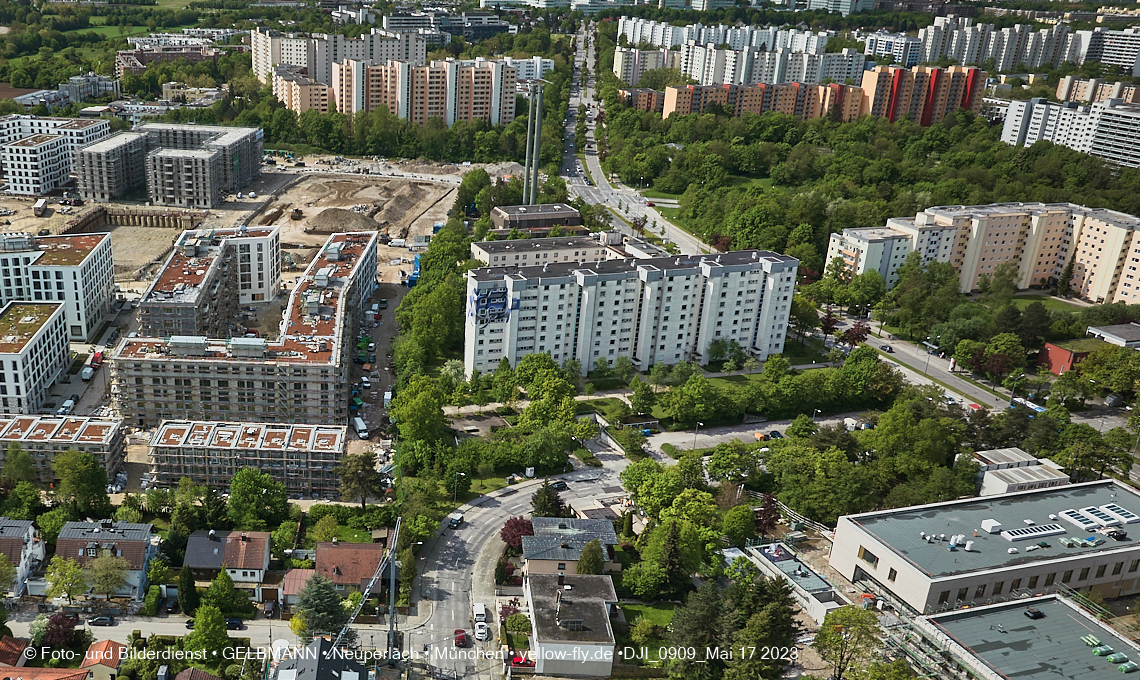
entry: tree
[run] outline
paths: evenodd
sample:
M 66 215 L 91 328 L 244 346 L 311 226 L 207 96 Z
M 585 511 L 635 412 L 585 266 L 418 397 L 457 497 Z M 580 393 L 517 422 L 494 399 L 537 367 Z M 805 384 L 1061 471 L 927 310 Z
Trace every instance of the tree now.
M 910 680 L 917 677 L 915 673 L 904 659 L 897 659 L 890 662 L 876 662 L 867 667 L 865 671 L 859 675 L 860 680 Z
M 623 355 L 615 358 L 612 370 L 613 375 L 624 384 L 628 384 L 635 374 L 636 370 L 632 360 L 627 356 Z
M 32 647 L 40 647 L 47 630 L 48 624 L 48 615 L 40 613 L 29 625 L 29 636 Z
M 0 592 L 6 595 L 13 587 L 17 574 L 17 570 L 15 566 L 11 564 L 9 558 L 5 555 L 0 554 Z
M 65 648 L 73 646 L 76 635 L 77 618 L 62 612 L 48 616 L 46 628 L 42 637 L 41 644 L 49 647 Z
M 345 500 L 360 501 L 362 510 L 366 509 L 366 502 L 369 497 L 378 498 L 384 494 L 384 478 L 377 469 L 376 457 L 374 453 L 346 454 L 338 464 L 335 471 L 341 482 L 341 498 Z
M 244 528 L 254 530 L 261 530 L 268 526 L 276 526 L 288 516 L 288 502 L 284 485 L 267 474 L 253 468 L 243 468 L 236 473 L 230 482 L 229 516 L 236 528 Z
M 28 482 L 36 482 L 36 477 L 33 460 L 28 452 L 23 450 L 17 442 L 11 442 L 8 446 L 4 462 L 2 476 L 3 480 L 14 485 L 21 481 Z
M 329 514 L 321 518 L 312 529 L 312 537 L 315 542 L 328 542 L 336 538 L 340 527 L 335 515 Z
M 866 341 L 871 331 L 870 327 L 866 322 L 858 321 L 840 335 L 840 341 L 852 348 Z
M 707 579 L 696 592 L 689 593 L 684 604 L 675 611 L 668 638 L 669 645 L 689 649 L 712 649 L 717 647 L 723 608 L 722 597 L 714 579 Z M 724 662 L 718 658 L 703 658 L 700 654 L 694 658 L 676 659 L 670 665 L 670 677 L 699 680 L 720 678 L 723 672 Z
M 183 566 L 180 571 L 178 585 L 178 603 L 183 613 L 187 615 L 193 615 L 195 611 L 199 608 L 200 600 L 199 593 L 196 587 L 194 578 L 191 568 Z
M 152 585 L 165 583 L 169 572 L 169 561 L 167 557 L 160 553 L 152 558 L 149 563 L 147 570 L 147 582 Z
M 40 516 L 43 511 L 43 507 L 40 490 L 34 482 L 18 482 L 3 504 L 3 514 L 11 519 L 32 520 Z
M 810 417 L 805 414 L 799 414 L 792 422 L 785 431 L 787 436 L 793 438 L 808 438 L 815 434 L 817 430 L 816 423 Z
M 242 613 L 249 608 L 248 595 L 243 591 L 238 591 L 226 570 L 222 569 L 214 579 L 210 586 L 202 596 L 201 601 L 203 605 L 212 605 L 228 615 Z
M 588 542 L 583 548 L 577 563 L 577 574 L 600 575 L 603 573 L 604 563 L 604 558 L 602 548 L 599 540 L 595 539 Z
M 564 506 L 560 496 L 550 485 L 549 481 L 547 478 L 537 491 L 532 495 L 532 513 L 534 517 L 562 517 L 564 510 Z
M 107 480 L 104 467 L 92 454 L 69 450 L 56 456 L 52 464 L 56 477 L 60 480 L 55 493 L 57 500 L 70 505 L 81 515 L 109 516 L 111 506 L 106 492 Z
M 91 561 L 88 566 L 90 574 L 92 589 L 95 593 L 104 595 L 109 598 L 125 585 L 127 580 L 127 572 L 131 566 L 124 557 L 113 555 L 102 555 Z
M 401 437 L 407 441 L 434 441 L 438 439 L 445 426 L 443 407 L 446 401 L 435 380 L 425 375 L 415 375 L 393 400 L 389 412 L 398 425 Z
M 880 302 L 886 296 L 886 284 L 878 269 L 868 269 L 867 271 L 854 277 L 849 286 L 850 296 L 849 301 L 852 308 L 859 314 L 864 314 Z
M 83 569 L 75 559 L 65 558 L 57 554 L 50 561 L 46 577 L 48 584 L 45 594 L 50 598 L 67 596 L 69 604 L 73 602 L 74 596 L 83 592 L 87 589 L 88 585 Z
M 736 546 L 743 546 L 747 540 L 756 537 L 756 524 L 755 515 L 751 507 L 743 504 L 730 509 L 726 512 L 722 521 L 722 531 Z
M 223 612 L 216 606 L 207 604 L 200 607 L 195 614 L 193 630 L 184 637 L 183 648 L 188 651 L 199 651 L 203 653 L 207 663 L 219 660 L 224 650 L 230 646 L 231 642 L 228 635 Z
M 1067 262 L 1058 277 L 1056 288 L 1056 293 L 1059 297 L 1066 298 L 1070 296 L 1072 292 L 1071 286 L 1074 273 L 1075 263 L 1075 252 Z
M 522 536 L 534 536 L 533 524 L 530 520 L 524 517 L 511 517 L 505 523 L 500 532 L 500 536 L 505 543 L 513 549 L 522 551 Z
M 649 601 L 657 599 L 666 585 L 668 580 L 666 572 L 659 564 L 643 560 L 632 565 L 627 569 L 623 571 L 622 580 L 623 586 L 631 591 L 637 598 Z
M 340 631 L 347 622 L 350 614 L 344 607 L 332 581 L 320 574 L 314 574 L 304 586 L 298 596 L 296 610 L 308 634 L 321 633 L 335 633 Z
M 832 610 L 826 614 L 824 622 L 817 634 L 812 646 L 831 667 L 832 671 L 831 676 L 832 680 L 843 680 L 850 671 L 856 670 L 873 661 L 879 646 L 879 627 L 876 615 L 873 611 L 850 605 Z
M 272 552 L 279 559 L 285 559 L 286 555 L 284 551 L 294 549 L 298 528 L 298 522 L 288 521 L 283 523 L 271 533 Z

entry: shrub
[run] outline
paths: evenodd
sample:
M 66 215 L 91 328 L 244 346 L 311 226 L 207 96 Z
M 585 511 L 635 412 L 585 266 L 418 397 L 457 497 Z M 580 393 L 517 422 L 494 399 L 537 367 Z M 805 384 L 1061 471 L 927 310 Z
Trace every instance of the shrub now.
M 159 585 L 152 585 L 149 588 L 145 597 L 142 612 L 144 616 L 155 616 L 158 612 L 159 605 L 161 600 L 160 589 Z
M 580 448 L 574 451 L 574 455 L 586 465 L 592 467 L 602 467 L 602 462 L 588 450 L 584 448 Z
M 585 395 L 590 396 L 594 394 L 596 390 L 594 384 L 591 382 L 587 382 L 584 387 L 584 391 Z
M 660 638 L 660 631 L 659 627 L 653 624 L 650 619 L 640 615 L 630 630 L 630 637 L 636 644 L 645 644 L 651 640 Z
M 531 623 L 529 618 L 523 613 L 516 612 L 507 617 L 505 624 L 507 630 L 513 632 L 522 632 L 529 633 L 531 630 Z

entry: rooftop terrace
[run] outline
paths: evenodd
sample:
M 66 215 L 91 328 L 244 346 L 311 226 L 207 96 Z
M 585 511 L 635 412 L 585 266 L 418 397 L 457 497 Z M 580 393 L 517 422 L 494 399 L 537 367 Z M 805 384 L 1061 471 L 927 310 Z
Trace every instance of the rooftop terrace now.
M 0 442 L 48 442 L 58 444 L 109 444 L 122 424 L 120 419 L 88 417 L 31 416 L 0 416 Z
M 335 452 L 343 450 L 346 439 L 346 426 L 302 425 L 200 421 L 168 421 L 161 424 L 152 442 L 152 446 L 173 447 L 189 446 L 199 448 L 290 450 L 294 451 Z

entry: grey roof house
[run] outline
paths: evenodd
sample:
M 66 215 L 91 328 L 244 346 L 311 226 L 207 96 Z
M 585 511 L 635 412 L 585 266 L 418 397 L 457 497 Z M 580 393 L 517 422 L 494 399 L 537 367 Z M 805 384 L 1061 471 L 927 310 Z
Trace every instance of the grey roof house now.
M 321 680 L 325 679 L 350 680 L 367 680 L 369 676 L 367 669 L 352 659 L 348 654 L 334 649 L 330 640 L 321 637 L 314 640 L 303 649 L 291 651 L 291 657 L 284 660 L 276 670 L 276 680 Z
M 535 536 L 523 536 L 522 548 L 528 574 L 552 573 L 576 574 L 578 560 L 585 545 L 596 538 L 602 544 L 605 571 L 620 571 L 621 565 L 615 560 L 614 548 L 619 542 L 612 523 L 608 520 L 567 518 L 554 518 L 536 517 L 531 520 Z

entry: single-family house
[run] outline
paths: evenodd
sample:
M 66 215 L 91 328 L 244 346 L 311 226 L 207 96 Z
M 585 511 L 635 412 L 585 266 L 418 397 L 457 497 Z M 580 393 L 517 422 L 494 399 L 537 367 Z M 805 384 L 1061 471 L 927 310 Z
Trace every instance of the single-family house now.
M 308 582 L 311 577 L 316 573 L 316 569 L 291 569 L 285 575 L 282 586 L 282 595 L 285 604 L 290 606 L 296 604 L 298 596 Z
M 101 640 L 91 644 L 86 651 L 82 662 L 78 668 L 88 670 L 90 680 L 112 680 L 118 676 L 121 664 L 127 657 L 127 645 L 111 640 Z
M 39 568 L 45 557 L 45 544 L 32 520 L 15 520 L 0 516 L 0 553 L 8 558 L 9 563 L 17 568 L 14 584 L 0 584 L 0 589 L 5 593 L 12 591 L 18 596 L 25 590 L 27 578 Z
M 574 575 L 529 573 L 524 580 L 524 594 L 532 619 L 530 646 L 535 662 L 534 673 L 544 675 L 609 677 L 612 671 L 615 637 L 611 621 L 623 619 L 611 577 L 607 575 Z
M 306 680 L 334 678 L 338 680 L 367 680 L 369 676 L 366 668 L 352 658 L 350 654 L 333 648 L 332 641 L 320 636 L 303 649 L 294 651 L 278 665 L 275 680 Z
M 614 547 L 619 543 L 612 522 L 602 519 L 557 518 L 535 517 L 531 519 L 535 535 L 522 537 L 522 547 L 526 573 L 553 573 L 576 574 L 578 560 L 585 545 L 594 539 L 602 544 L 605 571 L 620 571 L 621 565 L 615 558 Z
M 224 568 L 235 583 L 261 583 L 269 567 L 270 557 L 270 532 L 251 532 L 200 530 L 192 533 L 187 543 L 184 565 L 198 571 L 216 572 Z
M 222 680 L 224 679 L 197 668 L 187 668 L 174 676 L 174 680 Z
M 27 660 L 24 654 L 24 651 L 30 643 L 26 640 L 6 635 L 0 636 L 0 667 L 23 667 Z M 4 674 L 0 672 L 0 677 Z
M 115 595 L 142 599 L 147 587 L 146 572 L 150 560 L 157 551 L 158 540 L 152 541 L 152 525 L 108 520 L 95 521 L 68 522 L 63 525 L 56 542 L 56 554 L 68 558 L 76 559 L 85 568 L 99 556 L 121 556 L 128 562 L 127 580 Z
M 338 591 L 350 592 L 362 590 L 372 578 L 384 557 L 386 550 L 383 544 L 365 543 L 323 542 L 316 545 L 315 571 L 331 580 Z

